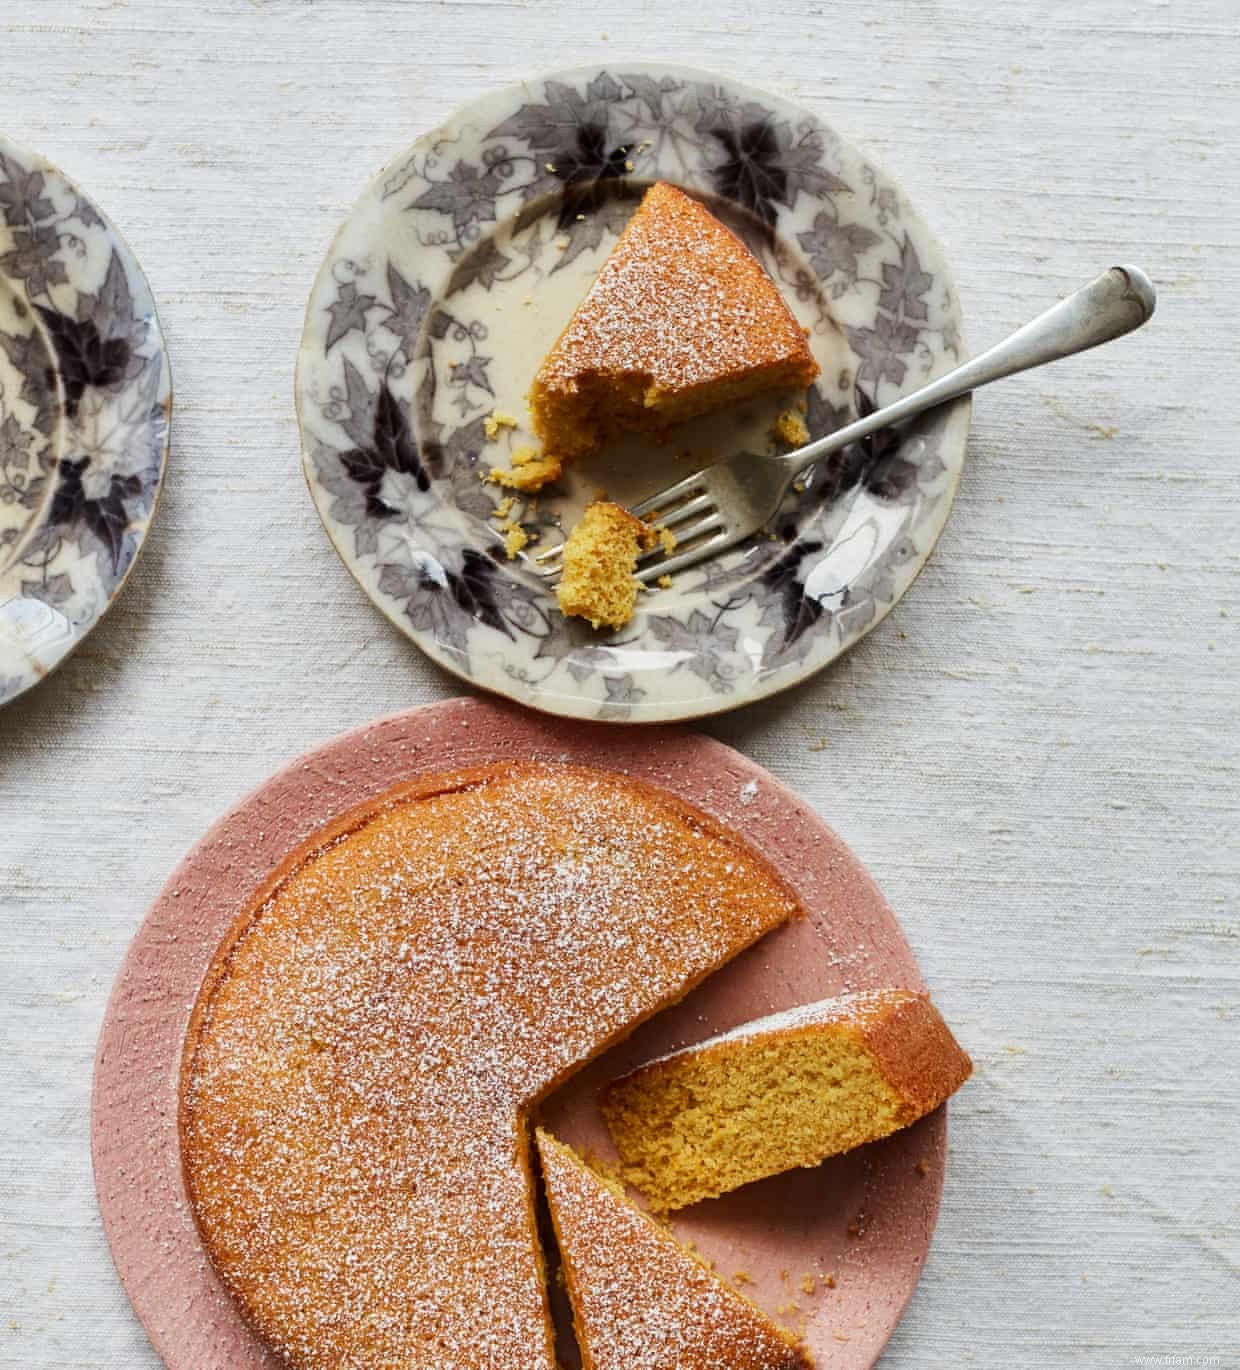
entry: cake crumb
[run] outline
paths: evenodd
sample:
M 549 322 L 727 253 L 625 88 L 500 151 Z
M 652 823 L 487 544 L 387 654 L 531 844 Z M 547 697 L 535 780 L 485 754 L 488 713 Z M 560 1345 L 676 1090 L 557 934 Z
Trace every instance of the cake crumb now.
M 753 1280 L 750 1272 L 744 1269 L 736 1271 L 733 1277 L 733 1282 L 739 1285 L 752 1284 Z
M 805 1274 L 800 1281 L 800 1287 L 805 1294 L 812 1295 L 816 1292 L 816 1277 L 812 1274 Z
M 545 170 L 549 173 L 554 173 L 556 169 L 555 163 L 547 162 L 544 164 Z
M 488 441 L 495 441 L 502 429 L 517 429 L 518 421 L 507 413 L 497 410 L 484 418 L 484 431 Z
M 528 544 L 530 540 L 528 533 L 517 523 L 509 521 L 502 530 L 506 532 L 505 547 L 507 558 L 512 561 Z
M 665 555 L 670 556 L 674 551 L 677 545 L 677 539 L 673 531 L 661 523 L 654 528 L 660 542 L 659 543 Z
M 673 578 L 668 574 L 662 574 L 657 581 L 657 585 L 662 589 L 666 590 L 672 588 L 673 584 Z
M 806 445 L 810 440 L 810 433 L 801 415 L 792 408 L 779 413 L 772 430 L 772 435 L 792 449 Z
M 554 240 L 554 244 L 558 252 L 564 252 L 569 247 L 569 241 L 567 237 L 560 236 Z
M 564 546 L 564 569 L 556 594 L 563 614 L 585 618 L 596 628 L 620 629 L 632 618 L 639 588 L 643 588 L 634 574 L 641 551 L 653 549 L 656 534 L 647 525 L 614 503 L 599 501 L 588 506 L 579 524 L 572 530 Z
M 534 446 L 526 445 L 516 448 L 511 455 L 511 469 L 492 467 L 485 479 L 507 488 L 528 492 L 538 490 L 544 485 L 558 478 L 562 471 L 562 463 L 557 457 L 542 453 Z
M 836 1279 L 834 1275 L 829 1274 L 823 1277 L 823 1284 L 826 1289 L 835 1289 L 837 1284 Z
M 503 497 L 492 513 L 490 517 L 499 521 L 503 521 L 508 519 L 512 509 L 517 502 L 516 497 L 511 495 Z
M 914 1168 L 918 1175 L 924 1177 L 929 1173 L 929 1166 L 925 1158 L 918 1160 Z

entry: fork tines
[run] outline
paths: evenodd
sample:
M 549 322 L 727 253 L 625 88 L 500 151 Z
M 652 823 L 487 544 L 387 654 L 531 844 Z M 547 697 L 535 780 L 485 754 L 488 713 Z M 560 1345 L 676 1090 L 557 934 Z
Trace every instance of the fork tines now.
M 629 512 L 649 525 L 672 532 L 675 537 L 675 549 L 670 555 L 662 545 L 639 555 L 638 580 L 647 583 L 701 559 L 703 547 L 722 536 L 724 524 L 706 487 L 702 473 L 695 473 L 652 497 L 633 506 Z M 563 543 L 527 559 L 541 578 L 554 586 L 562 571 Z

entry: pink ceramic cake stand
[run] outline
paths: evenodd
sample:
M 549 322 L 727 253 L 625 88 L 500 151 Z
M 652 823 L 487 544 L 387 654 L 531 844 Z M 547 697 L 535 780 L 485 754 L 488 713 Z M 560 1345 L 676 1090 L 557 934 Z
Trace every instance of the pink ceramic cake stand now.
M 810 917 L 773 933 L 580 1075 L 543 1108 L 544 1121 L 562 1136 L 598 1154 L 610 1154 L 593 1099 L 596 1083 L 652 1056 L 771 1011 L 846 991 L 883 986 L 922 987 L 917 966 L 888 905 L 855 857 L 808 807 L 761 768 L 715 740 L 681 729 L 617 730 L 536 716 L 496 701 L 458 700 L 412 710 L 342 736 L 277 774 L 213 827 L 176 870 L 138 930 L 112 994 L 97 1051 L 91 1141 L 100 1208 L 116 1265 L 134 1308 L 169 1370 L 273 1370 L 281 1363 L 252 1336 L 202 1251 L 183 1184 L 176 1123 L 180 1054 L 191 1008 L 215 947 L 253 890 L 292 849 L 339 814 L 413 776 L 508 759 L 567 760 L 619 770 L 654 783 L 708 811 L 762 850 L 794 887 Z M 873 1365 L 913 1292 L 930 1244 L 945 1167 L 946 1113 L 940 1110 L 911 1129 L 818 1167 L 781 1176 L 687 1210 L 675 1222 L 676 1231 L 785 1324 L 801 1332 L 818 1366 L 862 1370 Z

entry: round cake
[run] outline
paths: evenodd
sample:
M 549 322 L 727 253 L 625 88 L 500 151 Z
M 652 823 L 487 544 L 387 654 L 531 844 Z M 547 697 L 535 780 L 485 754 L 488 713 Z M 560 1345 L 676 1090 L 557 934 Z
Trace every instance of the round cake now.
M 254 1329 L 293 1366 L 476 1370 L 555 1370 L 531 1180 L 528 1111 L 568 1076 L 800 908 L 768 862 L 707 816 L 644 782 L 581 766 L 513 762 L 420 779 L 341 818 L 293 853 L 248 902 L 212 962 L 191 1019 L 183 1060 L 179 1125 L 186 1183 L 205 1248 Z

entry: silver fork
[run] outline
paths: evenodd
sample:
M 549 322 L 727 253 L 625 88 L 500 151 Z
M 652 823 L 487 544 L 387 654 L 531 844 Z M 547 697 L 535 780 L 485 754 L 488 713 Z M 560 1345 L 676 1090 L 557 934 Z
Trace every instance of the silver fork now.
M 756 533 L 776 514 L 790 485 L 809 465 L 887 426 L 906 420 L 991 382 L 1088 349 L 1124 335 L 1145 323 L 1155 311 L 1155 289 L 1144 272 L 1133 266 L 1115 266 L 1033 320 L 1000 343 L 912 393 L 804 447 L 782 455 L 738 453 L 689 476 L 632 507 L 631 513 L 650 524 L 670 529 L 677 541 L 671 556 L 660 549 L 644 554 L 637 576 L 643 583 L 683 570 L 720 553 Z M 530 559 L 542 577 L 554 584 L 562 572 L 562 545 Z

